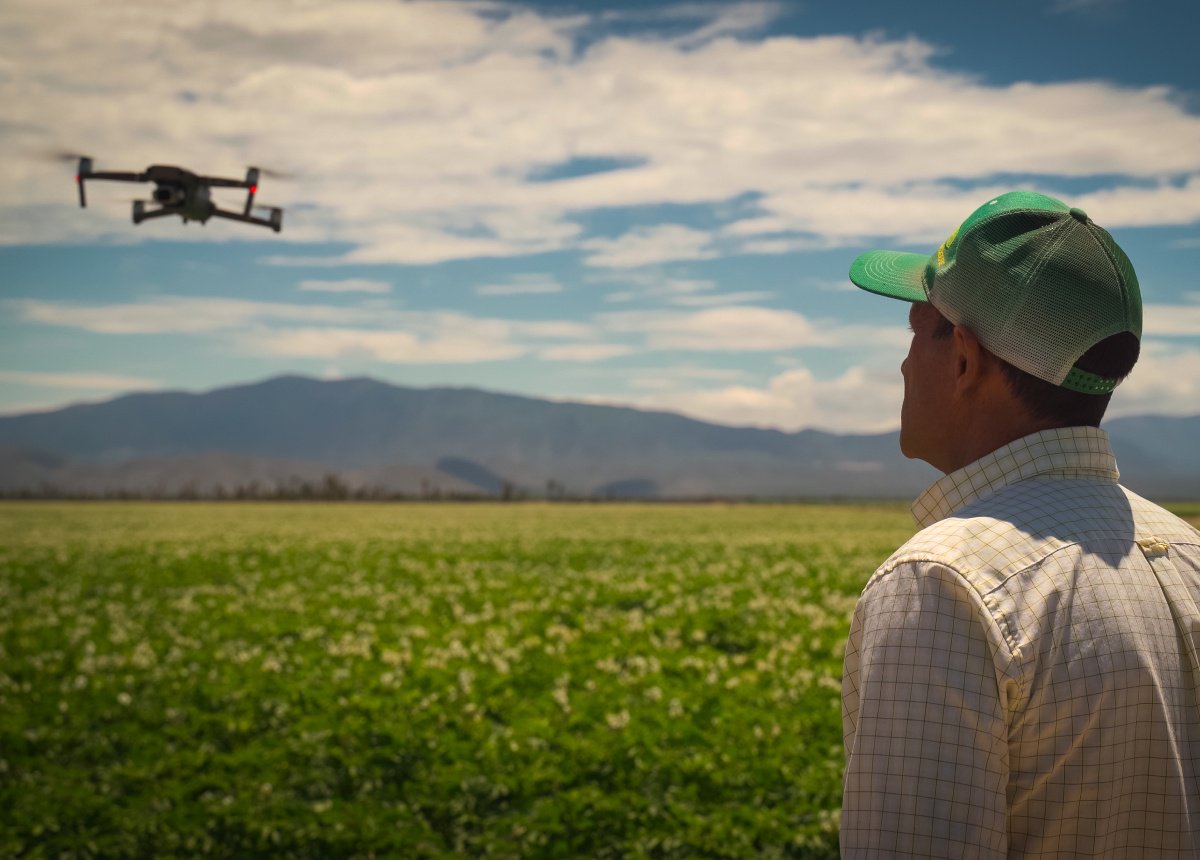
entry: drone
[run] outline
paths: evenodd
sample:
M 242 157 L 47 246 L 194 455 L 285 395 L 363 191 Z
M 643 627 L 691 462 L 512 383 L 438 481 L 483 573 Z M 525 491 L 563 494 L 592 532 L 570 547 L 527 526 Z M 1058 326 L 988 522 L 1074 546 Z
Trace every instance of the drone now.
M 154 182 L 156 186 L 152 194 L 153 201 L 133 200 L 132 219 L 135 225 L 143 221 L 178 214 L 185 224 L 189 221 L 197 221 L 204 224 L 211 216 L 268 227 L 277 232 L 281 231 L 283 209 L 276 207 L 253 207 L 260 173 L 259 168 L 249 167 L 244 180 L 202 176 L 180 167 L 164 165 L 151 165 L 143 172 L 123 171 L 93 171 L 93 158 L 80 156 L 77 173 L 80 207 L 86 207 L 85 181 L 90 180 L 105 180 L 135 182 Z M 210 189 L 215 187 L 244 188 L 249 191 L 242 212 L 221 209 L 211 201 Z M 251 214 L 254 208 L 269 210 L 269 218 L 257 217 Z M 147 208 L 147 204 L 158 204 L 158 208 Z

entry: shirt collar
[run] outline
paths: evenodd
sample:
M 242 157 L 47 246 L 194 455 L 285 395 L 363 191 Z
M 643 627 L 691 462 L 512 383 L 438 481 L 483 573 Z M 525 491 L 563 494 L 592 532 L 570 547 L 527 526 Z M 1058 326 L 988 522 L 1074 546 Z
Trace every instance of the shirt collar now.
M 1117 482 L 1119 474 L 1106 432 L 1098 428 L 1084 426 L 1045 430 L 1021 438 L 938 480 L 923 492 L 912 505 L 912 513 L 922 528 L 954 514 L 972 502 L 992 495 L 1008 485 L 1035 478 L 1070 478 Z

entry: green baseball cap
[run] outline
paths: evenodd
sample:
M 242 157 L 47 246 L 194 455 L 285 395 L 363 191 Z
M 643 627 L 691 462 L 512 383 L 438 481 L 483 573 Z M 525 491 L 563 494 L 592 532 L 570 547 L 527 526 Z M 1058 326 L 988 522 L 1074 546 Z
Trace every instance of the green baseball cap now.
M 1094 224 L 1084 211 L 1037 192 L 1015 191 L 997 196 L 975 210 L 931 256 L 895 251 L 870 251 L 859 256 L 850 267 L 850 280 L 862 289 L 908 302 L 931 302 L 951 323 L 968 327 L 991 353 L 1035 377 L 1073 391 L 1100 395 L 1112 392 L 1120 380 L 1092 374 L 1075 366 L 1080 357 L 1097 343 L 1113 335 L 1128 331 L 1140 339 L 1142 323 L 1141 293 L 1132 264 L 1107 231 Z

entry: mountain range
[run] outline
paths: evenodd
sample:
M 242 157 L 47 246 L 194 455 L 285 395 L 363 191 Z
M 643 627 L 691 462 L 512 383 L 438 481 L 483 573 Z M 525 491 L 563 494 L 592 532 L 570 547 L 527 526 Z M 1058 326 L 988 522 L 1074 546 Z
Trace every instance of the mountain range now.
M 786 498 L 910 498 L 938 476 L 930 467 L 901 456 L 896 432 L 864 435 L 722 426 L 664 412 L 540 399 L 461 388 L 406 388 L 367 378 L 328 380 L 288 376 L 201 393 L 149 392 L 49 411 L 0 417 L 0 495 L 198 495 L 264 494 L 308 488 L 307 492 L 420 496 L 502 496 L 698 498 L 725 497 Z M 1139 416 L 1106 421 L 1127 487 L 1154 498 L 1200 498 L 1200 415 L 1185 417 Z

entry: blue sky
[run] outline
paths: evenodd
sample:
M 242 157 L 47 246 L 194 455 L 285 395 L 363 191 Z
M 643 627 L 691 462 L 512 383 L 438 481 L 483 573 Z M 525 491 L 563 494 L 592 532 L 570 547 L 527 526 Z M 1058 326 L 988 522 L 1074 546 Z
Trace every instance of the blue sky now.
M 1121 242 L 1137 266 L 1147 310 L 1142 362 L 1116 396 L 1109 414 L 1200 413 L 1200 63 L 1195 64 L 1188 4 L 1091 0 L 991 3 L 513 4 L 358 0 L 336 3 L 13 0 L 0 23 L 0 152 L 0 412 L 12 413 L 152 389 L 204 390 L 293 372 L 330 378 L 365 375 L 407 386 L 446 385 L 671 410 L 722 423 L 845 431 L 880 431 L 898 425 L 906 307 L 853 289 L 845 274 L 856 253 L 879 246 L 930 252 L 977 205 L 1003 189 L 1037 188 L 1085 209 Z M 129 204 L 150 186 L 90 182 L 88 209 L 77 207 L 72 166 L 49 156 L 63 151 L 93 155 L 97 169 L 139 170 L 156 162 L 237 178 L 253 163 L 288 174 L 261 180 L 260 200 L 286 208 L 282 234 L 230 222 L 185 225 L 173 218 L 132 225 Z

